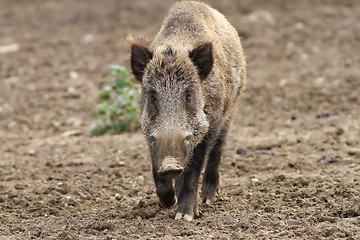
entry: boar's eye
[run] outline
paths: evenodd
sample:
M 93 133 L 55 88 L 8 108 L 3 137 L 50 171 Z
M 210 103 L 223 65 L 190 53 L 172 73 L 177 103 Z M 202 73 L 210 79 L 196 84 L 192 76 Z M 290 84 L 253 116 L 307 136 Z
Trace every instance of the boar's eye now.
M 184 104 L 186 109 L 190 115 L 188 116 L 195 114 L 197 110 L 196 107 L 195 94 L 193 90 L 191 89 L 187 89 L 184 93 Z
M 192 94 L 193 96 L 191 89 L 190 91 L 189 89 L 185 91 L 185 98 L 186 102 L 190 102 L 192 99 Z
M 146 110 L 148 113 L 149 118 L 151 122 L 155 122 L 158 114 L 158 103 L 157 105 L 158 98 L 155 90 L 151 89 L 147 92 L 147 108 Z
M 149 97 L 149 101 L 152 103 L 156 103 L 157 99 L 156 91 L 154 90 L 150 90 L 148 93 Z
M 157 98 L 155 94 L 151 94 L 153 95 L 150 95 L 150 98 L 151 102 L 155 103 L 157 100 Z

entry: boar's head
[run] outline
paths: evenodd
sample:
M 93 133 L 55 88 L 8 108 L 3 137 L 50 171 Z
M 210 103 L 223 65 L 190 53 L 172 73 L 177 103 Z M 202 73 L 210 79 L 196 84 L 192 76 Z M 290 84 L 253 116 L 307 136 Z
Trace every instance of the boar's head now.
M 157 172 L 162 178 L 173 179 L 180 175 L 186 168 L 195 146 L 201 142 L 210 127 L 204 109 L 205 101 L 202 89 L 202 82 L 206 80 L 212 68 L 213 62 L 212 43 L 204 43 L 199 45 L 193 49 L 187 50 L 183 47 L 173 48 L 170 46 L 156 48 L 153 51 L 146 47 L 137 43 L 133 43 L 131 47 L 131 67 L 135 78 L 142 84 L 141 124 L 147 139 L 152 160 L 153 170 Z

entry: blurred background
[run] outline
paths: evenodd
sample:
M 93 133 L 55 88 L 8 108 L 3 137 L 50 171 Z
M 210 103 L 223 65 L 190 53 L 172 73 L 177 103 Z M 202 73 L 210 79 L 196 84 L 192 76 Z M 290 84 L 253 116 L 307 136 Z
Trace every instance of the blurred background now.
M 169 9 L 175 1 L 151 0 L 146 1 L 128 0 L 79 0 L 75 1 L 27 0 L 0 0 L 0 237 L 12 236 L 16 239 L 40 238 L 67 239 L 109 237 L 104 239 L 138 238 L 146 235 L 150 238 L 200 237 L 210 232 L 209 239 L 221 237 L 239 239 L 254 236 L 258 239 L 267 237 L 310 239 L 326 237 L 353 239 L 359 238 L 360 111 L 360 3 L 349 0 L 290 1 L 284 0 L 242 0 L 204 1 L 224 14 L 240 35 L 248 61 L 248 76 L 247 85 L 234 124 L 222 165 L 222 194 L 214 207 L 203 208 L 203 216 L 195 230 L 186 230 L 195 226 L 184 223 L 174 225 L 172 211 L 158 210 L 144 141 L 140 131 L 114 136 L 90 137 L 85 134 L 94 119 L 94 111 L 100 90 L 99 83 L 106 81 L 101 77 L 111 64 L 128 66 L 129 53 L 125 39 L 130 34 L 153 39 Z

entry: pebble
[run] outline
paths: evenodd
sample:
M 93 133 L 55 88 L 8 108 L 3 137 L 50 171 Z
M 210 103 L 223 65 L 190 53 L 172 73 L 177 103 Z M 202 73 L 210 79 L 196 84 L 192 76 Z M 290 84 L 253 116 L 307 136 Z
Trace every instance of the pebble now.
M 279 156 L 282 154 L 276 151 L 275 151 L 259 150 L 254 152 L 256 153 L 254 154 L 259 155 L 268 155 L 275 156 Z
M 26 153 L 30 156 L 35 156 L 36 154 L 36 150 L 35 149 L 31 149 Z
M 76 87 L 69 87 L 67 90 L 67 92 L 63 94 L 63 98 L 80 98 L 81 96 L 82 95 L 78 92 L 77 91 L 75 88 Z
M 329 118 L 327 117 L 338 115 L 339 113 L 335 111 L 334 112 L 324 111 L 325 112 L 318 113 L 316 114 L 316 118 L 320 119 L 321 118 Z
M 77 72 L 73 71 L 72 70 L 69 74 L 70 78 L 72 79 L 76 79 L 80 76 L 79 75 Z
M 242 155 L 246 155 L 247 151 L 246 148 L 242 147 L 240 147 L 236 150 L 236 154 Z
M 251 178 L 251 181 L 255 183 L 259 182 L 259 179 L 257 178 Z
M 119 161 L 117 162 L 111 163 L 109 166 L 110 168 L 114 168 L 121 167 L 125 166 L 125 162 L 123 161 Z
M 297 220 L 291 219 L 287 221 L 288 225 L 294 226 L 297 225 L 301 225 L 302 224 L 301 221 Z
M 297 22 L 295 25 L 295 29 L 297 30 L 301 30 L 304 29 L 305 26 L 304 25 L 302 22 Z
M 281 182 L 285 180 L 286 179 L 285 175 L 281 174 L 282 175 L 278 175 L 273 178 L 275 180 L 273 181 L 280 182 Z
M 331 121 L 329 124 L 330 127 L 336 127 L 337 126 L 335 122 Z
M 94 41 L 95 40 L 95 36 L 92 34 L 87 34 L 85 35 L 84 35 L 82 39 L 83 43 L 89 43 Z
M 330 163 L 332 163 L 340 161 L 340 158 L 337 156 L 331 156 L 326 160 Z
M 228 193 L 231 195 L 240 196 L 238 195 L 243 195 L 244 193 L 244 191 L 242 187 L 238 187 L 236 188 L 231 190 L 230 189 Z
M 323 156 L 319 159 L 316 161 L 319 163 L 326 163 L 324 162 L 330 163 L 334 163 L 339 161 L 342 159 L 338 156 L 330 155 L 331 156 L 326 157 L 328 156 Z
M 293 114 L 292 116 L 291 114 L 290 120 L 294 121 L 295 120 L 297 119 L 297 115 Z
M 293 168 L 297 167 L 296 166 L 295 164 L 290 162 L 289 164 L 288 162 L 288 167 Z
M 36 150 L 35 149 L 31 149 L 29 150 L 25 153 L 25 154 L 32 157 L 36 156 Z
M 6 45 L 0 46 L 0 54 L 11 53 L 11 52 L 15 52 L 19 51 L 20 47 L 18 44 L 8 44 L 10 45 Z
M 330 113 L 328 112 L 322 112 L 324 113 L 320 113 L 316 114 L 316 116 L 318 119 L 322 118 L 326 118 L 330 116 Z
M 15 187 L 15 189 L 20 190 L 22 190 L 28 187 L 26 184 L 16 184 Z
M 116 201 L 117 200 L 121 200 L 122 198 L 123 197 L 119 194 L 117 192 L 114 197 Z
M 81 135 L 83 133 L 79 130 L 71 130 L 64 132 L 60 135 L 64 137 L 77 136 Z

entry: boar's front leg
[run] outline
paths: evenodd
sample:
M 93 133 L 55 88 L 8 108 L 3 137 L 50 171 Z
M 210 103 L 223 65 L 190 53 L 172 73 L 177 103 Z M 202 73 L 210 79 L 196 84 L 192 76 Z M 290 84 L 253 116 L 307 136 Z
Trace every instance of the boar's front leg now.
M 176 220 L 183 219 L 187 221 L 191 221 L 194 217 L 199 215 L 198 209 L 197 196 L 198 185 L 199 179 L 207 149 L 207 141 L 204 140 L 194 149 L 192 157 L 186 170 L 180 178 L 177 184 L 177 191 L 181 190 L 178 196 L 178 205 L 175 218 Z
M 175 191 L 173 181 L 174 180 L 161 178 L 158 174 L 156 169 L 155 171 L 153 168 L 153 174 L 157 192 L 160 202 L 160 206 L 163 207 L 167 208 L 175 204 L 176 204 L 177 200 L 175 195 Z
M 229 129 L 229 122 L 228 120 L 222 128 L 212 149 L 209 154 L 204 174 L 202 192 L 202 202 L 208 204 L 214 202 L 215 198 L 215 194 L 219 189 L 219 165 L 225 142 Z

